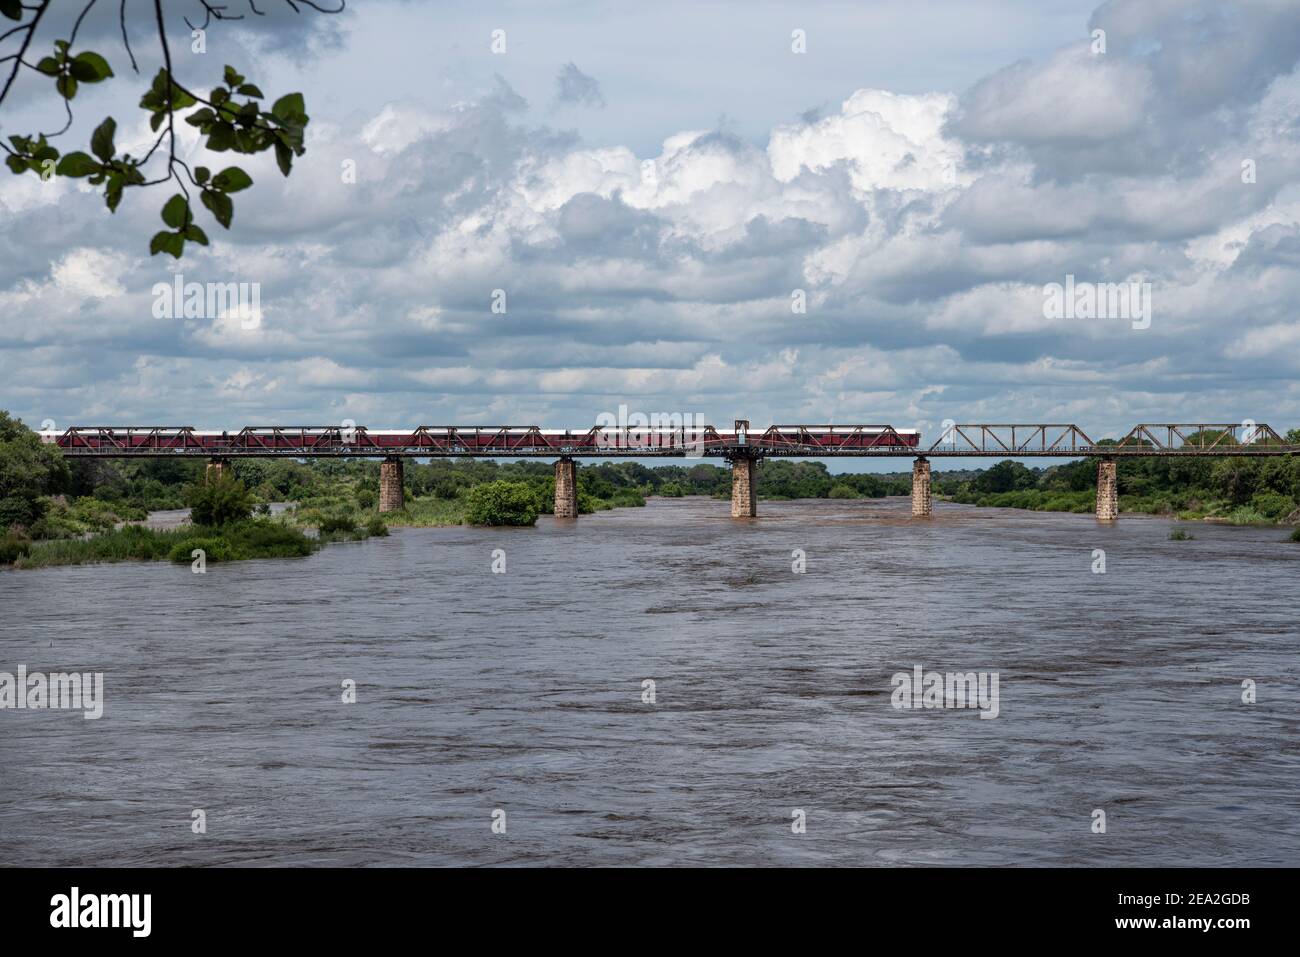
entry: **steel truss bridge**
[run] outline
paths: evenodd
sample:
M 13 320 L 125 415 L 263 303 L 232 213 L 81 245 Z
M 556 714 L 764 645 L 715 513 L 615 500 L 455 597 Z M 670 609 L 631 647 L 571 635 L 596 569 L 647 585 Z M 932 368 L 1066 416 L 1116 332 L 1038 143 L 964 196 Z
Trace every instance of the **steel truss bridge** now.
M 762 431 L 751 430 L 747 421 L 738 419 L 731 431 L 721 432 L 712 426 L 667 428 L 592 428 L 585 431 L 549 430 L 534 426 L 421 426 L 408 432 L 337 426 L 248 426 L 236 432 L 214 432 L 174 426 L 78 426 L 41 435 L 71 457 L 125 458 L 348 457 L 420 458 L 435 457 L 683 458 L 842 457 L 1020 457 L 1269 456 L 1300 454 L 1300 445 L 1290 444 L 1272 428 L 1265 424 L 1219 423 L 1138 424 L 1119 440 L 1095 441 L 1075 424 L 952 424 L 930 445 L 917 432 L 885 425 L 773 425 Z

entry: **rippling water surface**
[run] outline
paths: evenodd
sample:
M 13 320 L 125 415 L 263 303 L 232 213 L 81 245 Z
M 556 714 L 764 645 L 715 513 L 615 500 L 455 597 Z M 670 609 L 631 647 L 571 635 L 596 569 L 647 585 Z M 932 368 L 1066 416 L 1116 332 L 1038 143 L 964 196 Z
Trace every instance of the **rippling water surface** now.
M 938 505 L 932 520 L 910 521 L 907 500 L 762 502 L 757 521 L 730 521 L 726 503 L 686 498 L 523 530 L 395 529 L 391 538 L 329 547 L 309 559 L 213 565 L 201 576 L 184 566 L 133 564 L 0 573 L 0 671 L 103 671 L 106 711 L 98 722 L 60 711 L 0 711 L 0 844 L 3 863 L 48 865 L 745 864 L 1300 865 L 1300 590 L 1300 550 L 1278 530 L 1191 526 L 1195 541 L 1169 541 L 1170 521 L 1127 517 L 1107 528 L 1090 517 Z M 1000 716 L 980 721 L 975 711 L 893 709 L 891 675 L 917 666 L 1000 673 Z M 207 834 L 190 833 L 194 808 L 206 810 Z M 1240 702 L 1245 678 L 1258 682 L 1258 703 Z M 1095 808 L 1107 812 L 1107 834 L 1090 832 Z M 341 703 L 343 680 L 357 682 L 357 704 Z M 807 573 L 791 573 L 793 549 L 806 551 Z M 793 809 L 806 811 L 807 833 L 791 833 Z M 1095 548 L 1106 550 L 1106 574 L 1091 573 Z M 656 704 L 641 703 L 645 678 L 656 681 Z M 506 834 L 492 834 L 492 812 L 506 811 Z M 506 574 L 492 574 L 493 549 L 505 551 Z

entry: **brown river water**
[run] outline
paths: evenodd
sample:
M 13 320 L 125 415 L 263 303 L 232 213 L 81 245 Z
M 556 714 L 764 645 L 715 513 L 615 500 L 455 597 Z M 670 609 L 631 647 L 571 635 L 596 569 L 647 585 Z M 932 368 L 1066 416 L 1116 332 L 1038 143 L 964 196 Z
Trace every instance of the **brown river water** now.
M 1107 527 L 1087 516 L 938 505 L 931 520 L 910 520 L 906 498 L 867 501 L 761 502 L 758 520 L 731 521 L 725 501 L 668 500 L 529 529 L 394 529 L 391 538 L 330 546 L 308 559 L 215 565 L 121 564 L 0 573 L 0 672 L 103 672 L 104 715 L 95 721 L 69 710 L 0 710 L 0 863 L 14 865 L 1300 865 L 1300 549 L 1279 530 L 1183 524 L 1196 540 L 1169 541 L 1170 520 L 1127 516 Z M 998 674 L 997 718 L 969 709 L 895 709 L 891 676 L 920 666 L 927 670 Z M 1242 703 L 1244 680 L 1256 682 L 1256 703 Z M 804 550 L 806 572 L 792 572 L 793 549 Z M 207 833 L 192 832 L 194 810 L 204 810 Z M 1105 550 L 1106 573 L 1094 573 L 1094 549 Z M 355 681 L 356 703 L 342 702 L 345 680 Z M 643 702 L 644 680 L 654 680 L 655 703 Z M 1106 833 L 1094 833 L 1095 810 L 1105 811 Z M 491 571 L 498 548 L 506 571 Z

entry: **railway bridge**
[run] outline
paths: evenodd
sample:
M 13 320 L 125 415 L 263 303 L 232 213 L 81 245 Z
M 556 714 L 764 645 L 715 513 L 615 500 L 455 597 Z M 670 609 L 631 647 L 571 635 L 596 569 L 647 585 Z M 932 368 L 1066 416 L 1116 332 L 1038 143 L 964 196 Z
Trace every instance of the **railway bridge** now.
M 912 516 L 923 517 L 932 514 L 931 459 L 951 457 L 1097 457 L 1097 519 L 1112 521 L 1118 517 L 1117 460 L 1123 457 L 1276 456 L 1300 454 L 1300 445 L 1289 444 L 1268 425 L 1252 423 L 1186 423 L 1138 424 L 1120 439 L 1094 441 L 1075 424 L 948 424 L 937 440 L 926 446 L 919 431 L 883 425 L 773 425 L 764 430 L 751 430 L 749 420 L 736 420 L 731 430 L 723 432 L 711 426 L 594 427 L 584 431 L 545 429 L 535 426 L 421 426 L 412 430 L 376 430 L 353 426 L 248 426 L 234 432 L 201 431 L 191 427 L 139 426 L 80 426 L 40 433 L 43 441 L 57 445 L 68 457 L 135 458 L 206 457 L 209 479 L 220 475 L 236 457 L 381 457 L 379 511 L 384 512 L 403 508 L 403 464 L 406 458 L 479 457 L 555 459 L 555 516 L 577 518 L 577 458 L 720 458 L 730 463 L 732 478 L 731 516 L 741 518 L 757 516 L 757 464 L 767 457 L 866 458 L 912 458 Z

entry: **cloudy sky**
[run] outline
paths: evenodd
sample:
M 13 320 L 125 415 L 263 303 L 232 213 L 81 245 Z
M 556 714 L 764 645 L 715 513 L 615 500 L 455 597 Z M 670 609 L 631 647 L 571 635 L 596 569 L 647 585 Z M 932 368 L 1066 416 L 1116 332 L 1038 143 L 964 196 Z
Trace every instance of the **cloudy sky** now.
M 181 152 L 194 164 L 242 163 L 256 184 L 238 195 L 231 232 L 200 216 L 214 244 L 176 261 L 147 251 L 168 186 L 129 193 L 114 216 L 85 182 L 0 174 L 0 403 L 33 424 L 328 424 L 348 419 L 372 427 L 483 423 L 585 428 L 603 411 L 701 412 L 711 421 L 878 423 L 936 431 L 940 422 L 1077 422 L 1096 438 L 1142 422 L 1263 420 L 1281 429 L 1300 426 L 1300 6 L 1295 0 L 880 0 L 876 2 L 442 3 L 352 2 L 342 15 L 295 14 L 263 0 L 271 15 L 211 26 L 200 54 L 181 15 L 201 22 L 198 3 L 166 2 L 176 70 L 188 87 L 212 87 L 230 62 L 272 97 L 301 89 L 311 117 L 306 154 L 286 181 L 267 157 L 206 156 L 187 126 Z M 112 3 L 100 2 L 83 23 L 76 47 L 103 52 L 118 76 L 77 93 L 74 126 L 55 144 L 81 150 L 104 115 L 117 118 L 119 148 L 151 142 L 139 99 L 159 61 L 148 3 L 127 0 L 141 76 L 130 71 Z M 245 330 L 234 317 L 155 318 L 153 287 L 181 272 L 186 281 L 260 283 L 261 325 Z M 1119 318 L 1047 318 L 1043 288 L 1072 274 L 1079 282 L 1150 282 L 1150 328 Z M 0 110 L 0 134 L 58 129 L 65 117 L 48 79 L 23 75 Z M 60 0 L 33 49 L 43 56 L 81 5 Z

